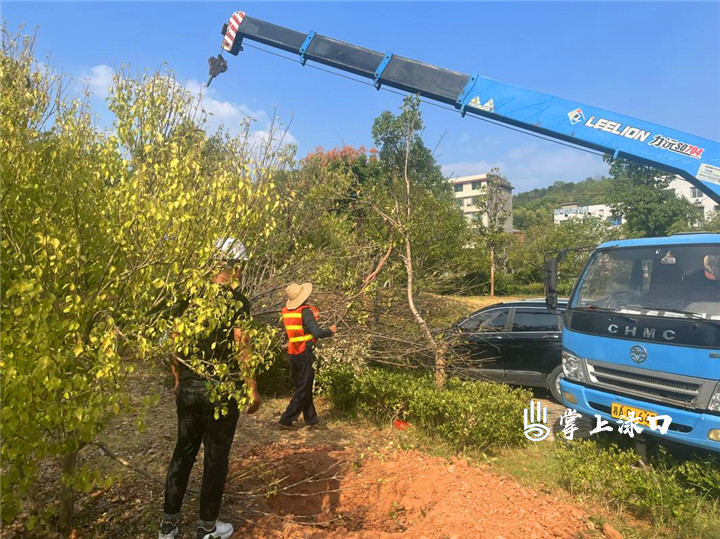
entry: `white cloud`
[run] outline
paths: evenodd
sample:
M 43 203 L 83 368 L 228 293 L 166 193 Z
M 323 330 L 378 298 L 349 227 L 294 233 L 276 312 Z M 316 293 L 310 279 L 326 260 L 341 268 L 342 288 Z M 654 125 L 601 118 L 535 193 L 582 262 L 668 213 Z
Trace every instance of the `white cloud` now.
M 272 124 L 272 119 L 268 113 L 262 109 L 254 110 L 244 104 L 235 103 L 217 98 L 217 91 L 213 88 L 208 88 L 198 80 L 191 79 L 185 85 L 185 89 L 198 96 L 203 109 L 208 114 L 206 128 L 208 132 L 213 132 L 221 126 L 225 127 L 231 134 L 238 134 L 243 130 L 245 121 L 250 120 L 251 124 L 249 135 L 250 144 L 258 146 L 268 141 Z M 283 146 L 289 144 L 297 144 L 295 137 L 289 132 L 284 132 L 276 120 L 275 127 L 281 130 L 273 135 L 273 142 Z
M 544 143 L 540 148 L 535 143 L 516 147 L 501 154 L 497 160 L 482 160 L 475 162 L 461 162 L 442 165 L 442 171 L 447 176 L 461 176 L 486 173 L 493 167 L 499 167 L 502 174 L 506 176 L 515 188 L 515 193 L 548 186 L 558 180 L 569 182 L 577 182 L 589 177 L 608 174 L 608 166 L 599 156 L 575 149 L 564 147 L 553 147 Z
M 234 135 L 244 132 L 246 120 L 251 122 L 249 133 L 250 143 L 260 147 L 260 142 L 267 142 L 273 123 L 273 118 L 265 111 L 261 109 L 253 109 L 247 105 L 220 99 L 217 95 L 216 89 L 207 87 L 198 80 L 190 79 L 185 83 L 185 89 L 196 96 L 201 107 L 207 114 L 205 128 L 208 133 L 213 133 L 222 126 Z M 81 76 L 94 96 L 103 99 L 108 96 L 115 72 L 111 66 L 103 64 L 92 67 Z M 279 132 L 274 134 L 272 143 L 282 146 L 289 144 L 297 144 L 297 140 L 289 131 L 285 132 L 279 119 L 275 118 L 275 127 Z
M 98 98 L 104 98 L 108 96 L 109 89 L 112 85 L 115 72 L 112 67 L 104 64 L 100 64 L 91 68 L 88 72 L 83 73 L 82 79 L 87 82 L 89 90 Z
M 249 137 L 250 146 L 260 147 L 266 144 L 270 138 L 270 130 L 256 130 L 250 132 Z M 288 131 L 276 131 L 273 135 L 272 144 L 283 146 L 290 144 L 297 144 L 298 142 L 292 134 Z

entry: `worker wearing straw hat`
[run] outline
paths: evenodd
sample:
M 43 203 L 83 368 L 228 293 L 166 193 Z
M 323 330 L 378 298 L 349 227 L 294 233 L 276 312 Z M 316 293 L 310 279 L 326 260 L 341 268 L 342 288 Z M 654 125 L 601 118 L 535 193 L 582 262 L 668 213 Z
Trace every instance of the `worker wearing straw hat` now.
M 329 329 L 322 328 L 316 323 L 320 313 L 317 308 L 307 303 L 313 288 L 311 283 L 292 283 L 286 287 L 284 294 L 287 299 L 286 305 L 282 310 L 283 323 L 288 337 L 288 349 L 291 371 L 296 383 L 295 390 L 292 399 L 279 421 L 279 427 L 287 429 L 292 428 L 292 424 L 302 413 L 304 421 L 309 426 L 316 425 L 318 421 L 317 413 L 314 406 L 312 393 L 314 378 L 314 346 L 318 339 L 332 336 L 336 331 L 336 325 L 331 325 Z

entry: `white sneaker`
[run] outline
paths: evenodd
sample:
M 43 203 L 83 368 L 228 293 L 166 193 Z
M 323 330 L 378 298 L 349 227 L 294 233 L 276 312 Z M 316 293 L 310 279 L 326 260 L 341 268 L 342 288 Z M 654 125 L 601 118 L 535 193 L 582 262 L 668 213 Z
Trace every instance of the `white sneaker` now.
M 163 521 L 159 532 L 158 539 L 173 539 L 179 534 L 178 522 L 173 523 L 170 521 Z
M 228 539 L 233 535 L 234 529 L 231 524 L 217 521 L 214 528 L 211 530 L 207 530 L 202 527 L 198 527 L 197 535 L 197 539 Z

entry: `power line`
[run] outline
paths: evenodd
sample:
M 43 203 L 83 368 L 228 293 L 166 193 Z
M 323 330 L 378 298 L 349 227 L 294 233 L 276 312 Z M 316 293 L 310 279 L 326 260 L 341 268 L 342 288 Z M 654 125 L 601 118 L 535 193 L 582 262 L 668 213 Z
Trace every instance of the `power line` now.
M 603 153 L 595 151 L 538 134 L 531 131 L 505 124 L 501 122 L 480 116 L 469 114 L 471 118 L 478 120 L 506 129 L 576 150 L 585 152 L 593 155 L 603 157 Z M 374 83 L 335 71 L 327 68 L 312 64 L 305 64 L 308 67 L 364 85 L 368 86 L 375 87 Z M 297 58 L 287 56 L 255 45 L 247 43 L 243 45 L 298 64 Z M 449 106 L 421 98 L 421 102 L 438 108 L 456 113 L 460 113 L 458 110 Z M 381 86 L 381 90 L 398 95 L 403 97 L 407 94 L 395 89 Z

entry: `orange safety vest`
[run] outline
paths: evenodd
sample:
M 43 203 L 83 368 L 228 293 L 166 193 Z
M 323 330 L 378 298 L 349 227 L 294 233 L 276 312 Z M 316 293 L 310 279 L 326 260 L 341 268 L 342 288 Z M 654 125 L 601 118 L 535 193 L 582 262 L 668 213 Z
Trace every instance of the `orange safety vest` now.
M 305 352 L 307 341 L 318 341 L 310 334 L 305 334 L 302 322 L 302 311 L 310 307 L 317 321 L 320 313 L 316 307 L 308 305 L 302 305 L 296 309 L 290 310 L 284 306 L 282 310 L 282 319 L 289 341 L 288 353 L 292 355 L 296 355 Z

